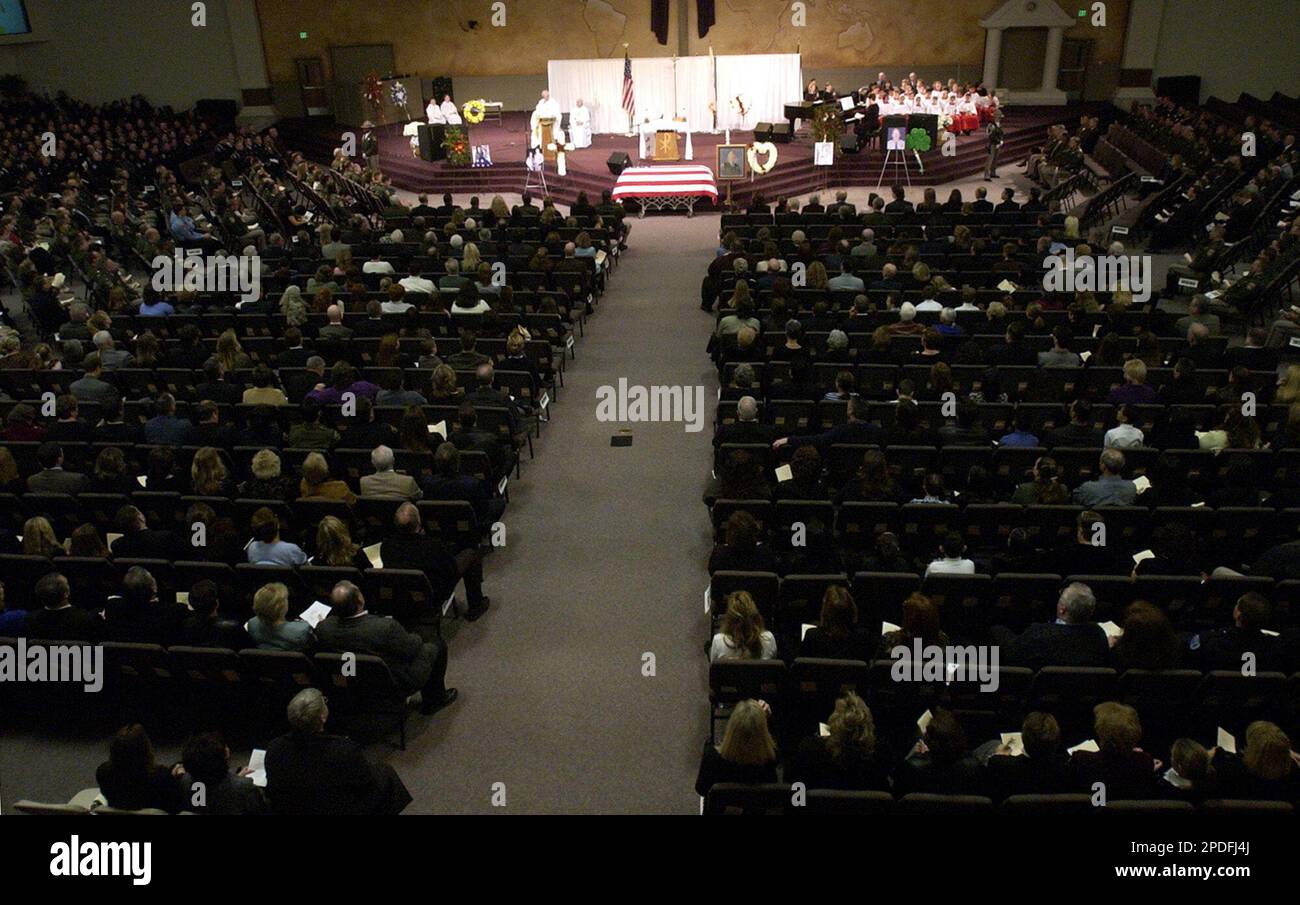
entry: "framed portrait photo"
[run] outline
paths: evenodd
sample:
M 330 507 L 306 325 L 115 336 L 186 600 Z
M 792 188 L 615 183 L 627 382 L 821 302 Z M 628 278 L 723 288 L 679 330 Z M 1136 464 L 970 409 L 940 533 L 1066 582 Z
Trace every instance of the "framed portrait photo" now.
M 743 144 L 721 144 L 716 147 L 716 174 L 718 180 L 741 180 L 747 177 L 747 146 Z

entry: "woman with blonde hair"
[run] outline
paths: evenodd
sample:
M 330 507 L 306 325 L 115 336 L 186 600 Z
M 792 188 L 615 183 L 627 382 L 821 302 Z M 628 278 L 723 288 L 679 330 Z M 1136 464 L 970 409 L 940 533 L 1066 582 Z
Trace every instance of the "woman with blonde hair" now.
M 763 619 L 752 596 L 746 591 L 737 591 L 727 596 L 727 609 L 720 623 L 719 632 L 713 636 L 710 651 L 711 662 L 727 659 L 773 659 L 776 655 L 776 643 L 774 635 L 765 628 Z
M 195 453 L 191 467 L 191 490 L 195 495 L 206 496 L 233 496 L 234 487 L 220 452 L 212 447 L 203 447 Z
M 1275 394 L 1275 403 L 1280 404 L 1290 404 L 1300 401 L 1300 365 L 1290 365 L 1278 385 Z
M 475 272 L 482 261 L 478 247 L 475 243 L 470 242 L 465 244 L 463 250 L 461 268 L 461 272 L 467 274 Z
M 1143 733 L 1137 711 L 1130 705 L 1109 701 L 1094 706 L 1094 735 L 1098 751 L 1075 751 L 1069 765 L 1079 789 L 1091 792 L 1095 783 L 1103 783 L 1109 800 L 1124 798 L 1149 798 L 1154 796 L 1156 788 L 1155 759 L 1138 747 Z
M 249 367 L 251 359 L 244 351 L 234 330 L 228 329 L 218 336 L 215 356 L 225 370 L 229 374 L 237 370 Z
M 820 261 L 813 261 L 808 267 L 806 276 L 807 282 L 807 288 L 820 291 L 825 290 L 828 283 L 828 275 L 825 265 Z
M 289 599 L 288 589 L 282 582 L 263 585 L 255 594 L 253 601 L 254 616 L 245 627 L 259 650 L 305 651 L 310 645 L 313 637 L 311 626 L 300 620 L 286 621 Z
M 311 452 L 305 459 L 302 466 L 302 477 L 300 488 L 300 499 L 326 499 L 339 500 L 351 505 L 355 503 L 356 496 L 344 481 L 331 479 L 329 465 L 324 456 L 318 452 Z
M 312 561 L 314 565 L 338 567 L 352 567 L 362 571 L 371 568 L 371 563 L 359 544 L 352 540 L 347 525 L 336 516 L 326 516 L 321 520 L 316 533 L 316 544 L 315 555 Z
M 499 195 L 495 195 L 492 200 L 490 206 L 491 211 L 498 221 L 510 220 L 510 211 L 503 197 Z
M 1300 798 L 1300 769 L 1288 735 L 1274 723 L 1266 721 L 1254 721 L 1246 729 L 1244 750 L 1233 753 L 1217 747 L 1210 753 L 1220 781 L 1219 794 L 1226 798 L 1258 800 L 1279 800 L 1293 802 Z
M 1081 238 L 1080 233 L 1080 223 L 1078 218 L 1074 216 L 1066 216 L 1064 223 L 1064 237 L 1067 239 L 1072 239 L 1076 240 Z
M 243 497 L 251 499 L 281 500 L 288 501 L 295 497 L 295 483 L 290 476 L 282 474 L 282 463 L 278 454 L 270 449 L 262 449 L 253 455 L 250 467 L 252 478 L 240 486 L 239 491 Z
M 457 384 L 456 372 L 447 364 L 439 364 L 432 372 L 430 380 L 430 390 L 428 398 L 432 404 L 459 404 L 464 394 Z
M 790 782 L 803 782 L 806 787 L 863 791 L 889 789 L 888 770 L 883 758 L 877 756 L 875 725 L 871 710 L 857 694 L 849 691 L 836 701 L 833 713 L 827 719 L 827 735 L 806 737 L 800 743 L 786 778 Z
M 750 699 L 738 702 L 728 720 L 721 746 L 714 746 L 711 739 L 706 742 L 695 786 L 697 793 L 706 797 L 714 784 L 730 782 L 752 785 L 776 782 L 776 744 L 768 725 L 769 707 L 764 701 Z
M 50 522 L 42 516 L 34 516 L 26 520 L 23 528 L 22 543 L 22 554 L 28 556 L 57 557 L 65 554 L 65 550 L 57 538 Z

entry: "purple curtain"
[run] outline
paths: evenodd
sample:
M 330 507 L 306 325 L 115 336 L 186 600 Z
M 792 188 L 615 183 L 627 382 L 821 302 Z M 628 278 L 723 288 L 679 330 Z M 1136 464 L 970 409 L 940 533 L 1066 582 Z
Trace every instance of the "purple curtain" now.
M 699 38 L 704 38 L 712 26 L 716 21 L 716 9 L 715 0 L 697 0 L 697 10 L 698 32 Z
M 652 0 L 651 7 L 651 28 L 660 44 L 666 45 L 668 40 L 670 9 L 670 0 Z

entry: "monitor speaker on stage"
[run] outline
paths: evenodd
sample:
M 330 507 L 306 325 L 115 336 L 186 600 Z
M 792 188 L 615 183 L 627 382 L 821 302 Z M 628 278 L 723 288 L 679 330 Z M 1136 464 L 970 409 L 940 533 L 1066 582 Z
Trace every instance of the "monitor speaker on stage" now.
M 773 134 L 773 123 L 769 122 L 758 122 L 754 130 L 754 137 L 755 141 L 764 142 L 772 140 Z
M 789 122 L 775 122 L 771 124 L 771 130 L 769 140 L 775 143 L 790 143 L 792 139 L 792 131 Z
M 631 165 L 631 159 L 626 152 L 616 151 L 612 153 L 607 162 L 608 170 L 614 175 L 619 175 Z
M 426 161 L 434 161 L 446 159 L 446 150 L 444 146 L 445 132 L 445 124 L 418 124 L 417 129 L 417 136 L 420 158 Z
M 851 132 L 840 135 L 839 146 L 841 152 L 845 154 L 855 154 L 859 153 L 861 148 L 858 137 L 855 133 Z

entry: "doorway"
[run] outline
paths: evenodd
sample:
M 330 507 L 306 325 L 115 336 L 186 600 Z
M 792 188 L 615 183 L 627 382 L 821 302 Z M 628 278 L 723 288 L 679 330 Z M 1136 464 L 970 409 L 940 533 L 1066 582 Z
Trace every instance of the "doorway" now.
M 330 114 L 329 93 L 325 80 L 323 64 L 319 57 L 302 57 L 295 60 L 297 78 L 302 106 L 308 116 L 326 116 Z

